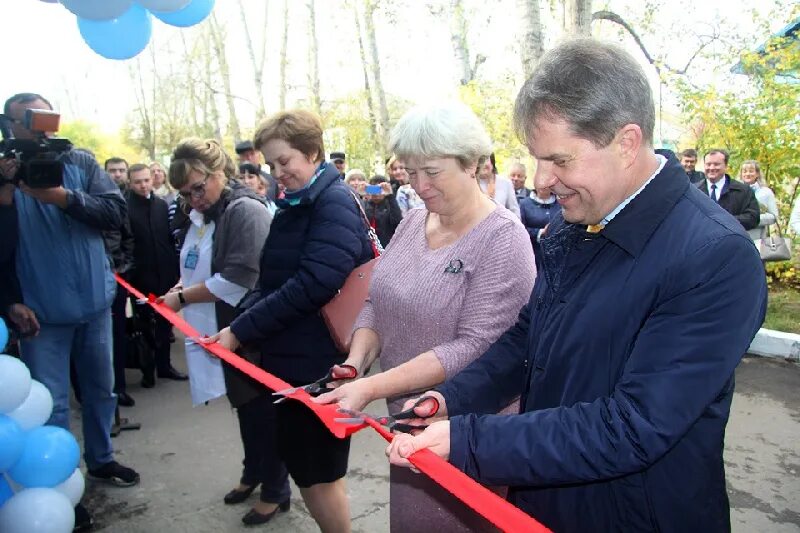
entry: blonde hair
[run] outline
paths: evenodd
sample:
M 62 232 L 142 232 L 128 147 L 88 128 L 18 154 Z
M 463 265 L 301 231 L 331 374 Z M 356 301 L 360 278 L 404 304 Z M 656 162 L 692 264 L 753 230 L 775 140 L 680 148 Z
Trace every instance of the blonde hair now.
M 739 180 L 743 182 L 742 177 L 743 170 L 746 165 L 751 165 L 753 166 L 757 176 L 756 182 L 761 186 L 765 186 L 759 163 L 755 160 L 746 160 L 741 163 L 739 174 Z
M 395 163 L 399 161 L 398 160 L 396 155 L 392 155 L 388 160 L 386 164 L 385 169 L 387 176 L 391 176 L 392 172 L 392 168 Z
M 156 161 L 153 161 L 146 166 L 151 171 L 151 176 L 155 181 L 155 175 L 153 171 L 153 167 L 158 167 L 164 174 L 164 182 L 161 184 L 170 192 L 174 191 L 174 189 L 169 182 L 168 176 L 167 175 L 167 171 L 161 163 Z
M 188 182 L 188 177 L 191 172 L 196 171 L 208 175 L 221 170 L 228 179 L 236 175 L 237 169 L 232 160 L 224 150 L 218 141 L 214 139 L 187 138 L 179 142 L 173 152 L 168 174 L 170 183 L 176 190 L 184 187 Z

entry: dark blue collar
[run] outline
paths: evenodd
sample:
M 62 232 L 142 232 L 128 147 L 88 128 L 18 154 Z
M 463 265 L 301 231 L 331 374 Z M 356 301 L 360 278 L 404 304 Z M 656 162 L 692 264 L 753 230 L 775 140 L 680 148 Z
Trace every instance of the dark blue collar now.
M 662 170 L 644 190 L 621 211 L 599 234 L 613 242 L 635 257 L 640 253 L 655 230 L 666 217 L 690 185 L 688 176 L 673 153 L 667 150 L 655 151 L 668 159 Z
M 287 194 L 293 198 L 299 200 L 297 203 L 292 204 L 286 199 L 278 199 L 275 203 L 279 208 L 284 209 L 293 207 L 313 204 L 321 193 L 323 191 L 333 183 L 339 179 L 339 174 L 336 167 L 324 161 L 317 170 L 317 178 L 305 188 Z

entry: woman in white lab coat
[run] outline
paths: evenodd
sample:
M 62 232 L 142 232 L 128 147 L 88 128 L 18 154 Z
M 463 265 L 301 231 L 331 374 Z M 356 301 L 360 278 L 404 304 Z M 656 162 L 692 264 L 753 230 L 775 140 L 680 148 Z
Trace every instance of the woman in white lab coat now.
M 211 335 L 229 324 L 234 316 L 235 306 L 257 282 L 260 253 L 269 231 L 271 215 L 264 202 L 257 194 L 233 179 L 238 170 L 216 140 L 192 139 L 183 140 L 174 150 L 169 171 L 169 181 L 180 194 L 186 217 L 175 217 L 179 228 L 181 282 L 163 297 L 163 302 L 175 310 L 181 310 L 185 319 L 203 335 Z M 243 472 L 239 485 L 225 496 L 224 501 L 229 504 L 242 502 L 261 484 L 261 499 L 243 519 L 247 524 L 273 512 L 280 504 L 282 509 L 287 508 L 290 494 L 286 470 L 274 449 L 274 412 L 268 392 L 263 386 L 211 355 L 191 339 L 186 340 L 186 353 L 193 403 L 200 404 L 227 393 L 230 402 L 237 411 L 245 454 Z

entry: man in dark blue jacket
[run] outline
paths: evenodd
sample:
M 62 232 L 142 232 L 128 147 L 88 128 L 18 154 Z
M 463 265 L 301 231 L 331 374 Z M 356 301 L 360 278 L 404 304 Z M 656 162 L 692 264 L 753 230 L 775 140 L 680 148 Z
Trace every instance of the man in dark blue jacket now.
M 552 188 L 562 208 L 542 242 L 543 265 L 529 303 L 522 309 L 517 322 L 483 356 L 438 389 L 449 420 L 436 422 L 418 436 L 400 435 L 388 449 L 392 461 L 400 465 L 416 449 L 429 448 L 484 484 L 510 486 L 509 499 L 557 532 L 676 531 L 716 532 L 731 529 L 723 459 L 723 443 L 734 387 L 734 370 L 764 318 L 767 290 L 759 255 L 739 223 L 693 185 L 672 153 L 653 151 L 654 106 L 648 80 L 635 60 L 618 47 L 587 39 L 568 42 L 548 52 L 518 95 L 515 112 L 517 128 L 538 163 L 535 186 Z M 521 394 L 521 413 L 514 416 L 488 415 Z

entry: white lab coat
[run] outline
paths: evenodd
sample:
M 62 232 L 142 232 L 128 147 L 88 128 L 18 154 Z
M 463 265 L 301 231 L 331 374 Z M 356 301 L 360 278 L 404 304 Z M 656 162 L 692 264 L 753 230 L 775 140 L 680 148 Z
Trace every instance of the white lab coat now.
M 180 252 L 180 270 L 182 287 L 187 287 L 200 283 L 205 283 L 211 276 L 211 267 L 213 238 L 215 223 L 204 224 L 202 213 L 192 210 L 189 215 L 191 224 Z M 188 337 L 185 346 L 187 365 L 189 371 L 190 387 L 193 405 L 201 404 L 225 394 L 226 390 L 221 360 L 212 355 Z M 218 330 L 215 307 L 213 302 L 187 304 L 182 310 L 183 318 L 202 335 L 214 335 Z M 187 258 L 193 249 L 199 253 L 195 268 L 187 268 Z

